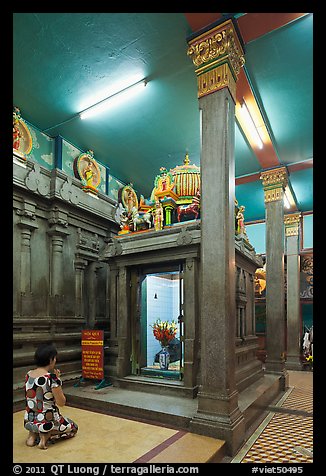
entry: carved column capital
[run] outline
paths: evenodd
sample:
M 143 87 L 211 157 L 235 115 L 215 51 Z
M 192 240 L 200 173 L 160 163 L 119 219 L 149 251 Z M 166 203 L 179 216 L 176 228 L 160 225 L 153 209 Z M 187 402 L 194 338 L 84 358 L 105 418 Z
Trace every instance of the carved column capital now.
M 273 202 L 274 201 L 283 200 L 283 193 L 288 182 L 288 177 L 286 167 L 280 167 L 275 169 L 269 170 L 262 172 L 260 178 L 262 182 L 264 190 L 265 203 Z
M 193 63 L 197 67 L 196 71 L 198 82 L 198 98 L 207 95 L 223 88 L 228 87 L 233 98 L 236 102 L 236 82 L 240 71 L 245 62 L 243 49 L 237 32 L 231 19 L 230 19 L 189 40 L 188 45 L 187 55 L 192 58 Z
M 288 214 L 284 216 L 285 234 L 287 237 L 290 236 L 295 236 L 299 235 L 299 229 L 300 223 L 301 213 L 294 213 L 292 214 Z

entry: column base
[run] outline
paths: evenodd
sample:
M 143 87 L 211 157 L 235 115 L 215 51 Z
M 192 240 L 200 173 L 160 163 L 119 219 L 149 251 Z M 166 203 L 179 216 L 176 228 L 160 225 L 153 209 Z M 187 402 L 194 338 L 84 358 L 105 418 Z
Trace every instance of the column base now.
M 231 456 L 236 453 L 244 442 L 245 434 L 245 422 L 243 414 L 239 409 L 237 401 L 238 393 L 234 392 L 230 397 L 224 397 L 218 398 L 215 394 L 198 393 L 198 410 L 190 422 L 189 430 L 195 433 L 220 439 L 225 441 L 227 454 Z
M 212 414 L 202 414 L 198 412 L 192 419 L 190 422 L 189 428 L 191 432 L 219 439 L 226 442 L 226 451 L 229 456 L 235 455 L 242 445 L 245 437 L 245 420 L 239 409 L 236 418 L 233 414 L 231 419 L 229 416 L 219 417 Z
M 288 355 L 286 360 L 285 365 L 286 370 L 293 370 L 298 371 L 302 370 L 302 365 L 301 363 L 300 356 L 294 356 Z
M 289 376 L 284 361 L 278 361 L 266 360 L 265 367 L 265 373 L 268 374 L 268 373 L 273 374 L 280 375 L 281 379 L 280 383 L 281 389 L 281 390 L 285 390 L 288 386 L 289 382 Z

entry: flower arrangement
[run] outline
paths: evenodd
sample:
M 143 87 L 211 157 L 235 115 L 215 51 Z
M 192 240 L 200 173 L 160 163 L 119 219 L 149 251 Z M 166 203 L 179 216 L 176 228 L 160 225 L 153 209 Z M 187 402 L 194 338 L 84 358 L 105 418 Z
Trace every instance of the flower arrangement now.
M 167 347 L 170 341 L 174 339 L 176 335 L 177 331 L 177 323 L 174 321 L 171 322 L 167 321 L 162 321 L 158 318 L 151 326 L 153 329 L 153 334 L 155 338 L 159 341 L 162 347 Z

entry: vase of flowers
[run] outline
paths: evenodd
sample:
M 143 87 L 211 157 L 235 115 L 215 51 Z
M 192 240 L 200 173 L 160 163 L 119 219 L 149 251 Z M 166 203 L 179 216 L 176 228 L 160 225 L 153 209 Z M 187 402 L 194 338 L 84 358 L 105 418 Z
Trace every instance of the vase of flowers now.
M 168 346 L 170 342 L 175 338 L 177 331 L 177 323 L 174 321 L 171 322 L 167 321 L 162 321 L 158 318 L 151 326 L 153 329 L 153 334 L 156 340 L 160 342 L 162 349 L 159 353 L 159 364 L 161 370 L 168 370 L 170 356 L 168 350 Z

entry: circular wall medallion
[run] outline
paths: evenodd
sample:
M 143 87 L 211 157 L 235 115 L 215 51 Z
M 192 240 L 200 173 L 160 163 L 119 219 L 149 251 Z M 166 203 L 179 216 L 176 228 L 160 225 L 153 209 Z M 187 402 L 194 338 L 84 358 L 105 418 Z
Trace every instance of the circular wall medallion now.
M 24 121 L 21 119 L 16 119 L 13 123 L 13 149 L 21 154 L 26 155 L 30 153 L 32 149 L 33 144 L 32 137 L 28 128 Z
M 76 178 L 80 178 L 82 180 L 83 184 L 96 189 L 99 185 L 101 180 L 101 173 L 99 167 L 97 163 L 91 154 L 87 153 L 82 153 L 75 159 L 74 164 L 74 171 Z
M 124 207 L 127 211 L 129 214 L 134 206 L 138 211 L 138 199 L 135 191 L 132 187 L 131 185 L 127 185 L 120 189 L 121 196 L 121 200 Z

